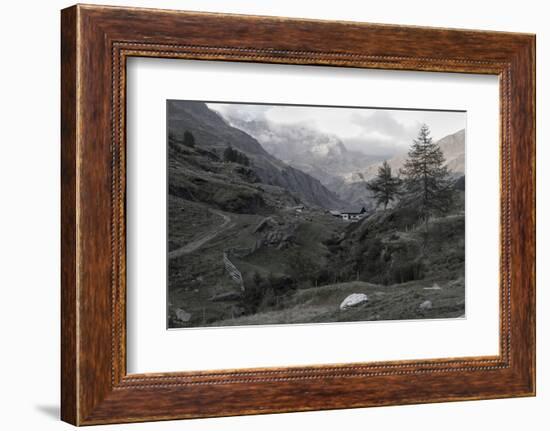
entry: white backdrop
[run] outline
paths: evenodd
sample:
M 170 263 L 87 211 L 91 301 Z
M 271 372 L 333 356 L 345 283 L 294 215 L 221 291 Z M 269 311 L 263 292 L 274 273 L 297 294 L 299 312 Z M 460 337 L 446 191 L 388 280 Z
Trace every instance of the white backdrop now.
M 59 377 L 59 9 L 72 4 L 67 1 L 53 0 L 46 2 L 32 1 L 4 3 L 0 18 L 3 54 L 0 84 L 1 129 L 0 186 L 2 201 L 0 221 L 0 284 L 3 293 L 0 311 L 2 341 L 0 399 L 3 406 L 0 425 L 3 429 L 67 430 L 72 428 L 58 421 Z M 98 427 L 111 430 L 247 430 L 314 429 L 318 430 L 355 429 L 464 430 L 488 427 L 504 431 L 521 429 L 546 430 L 550 422 L 549 319 L 550 298 L 544 288 L 550 281 L 546 263 L 550 258 L 550 231 L 543 221 L 550 218 L 550 171 L 543 169 L 550 161 L 548 121 L 538 121 L 538 287 L 538 397 L 532 398 L 334 411 Z M 484 2 L 465 0 L 459 3 L 421 0 L 415 1 L 358 2 L 353 0 L 322 2 L 287 0 L 250 1 L 246 0 L 102 0 L 101 3 L 126 5 L 331 19 L 341 19 L 388 23 L 533 32 L 537 32 L 537 110 L 539 119 L 550 119 L 550 63 L 550 31 L 545 3 L 537 0 Z
M 128 369 L 130 373 L 358 362 L 470 356 L 498 355 L 499 251 L 499 162 L 499 85 L 497 76 L 298 66 L 135 58 L 128 61 L 128 124 L 127 161 L 128 176 L 127 223 Z M 466 319 L 458 319 L 295 325 L 282 325 L 166 330 L 166 99 L 219 100 L 345 106 L 381 106 L 385 107 L 465 110 L 467 119 L 466 135 Z M 203 354 L 206 346 L 210 354 Z

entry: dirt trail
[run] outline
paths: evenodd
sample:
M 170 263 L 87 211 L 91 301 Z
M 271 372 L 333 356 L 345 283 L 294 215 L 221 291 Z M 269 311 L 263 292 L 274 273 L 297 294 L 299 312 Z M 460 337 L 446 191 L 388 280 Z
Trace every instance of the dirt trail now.
M 229 216 L 219 211 L 215 210 L 209 209 L 209 211 L 223 218 L 223 223 L 212 230 L 206 233 L 197 239 L 183 246 L 168 253 L 168 258 L 171 259 L 179 257 L 183 255 L 191 253 L 195 251 L 224 231 L 234 226 L 234 224 Z

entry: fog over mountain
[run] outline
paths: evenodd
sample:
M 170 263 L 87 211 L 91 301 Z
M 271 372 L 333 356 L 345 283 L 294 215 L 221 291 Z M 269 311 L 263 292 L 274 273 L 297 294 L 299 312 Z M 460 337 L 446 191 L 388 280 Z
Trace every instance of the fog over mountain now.
M 429 124 L 434 139 L 441 145 L 449 169 L 457 174 L 464 174 L 465 123 L 467 115 L 462 112 L 416 111 L 340 108 L 262 105 L 226 104 L 208 103 L 209 107 L 224 117 L 230 124 L 254 137 L 266 151 L 289 165 L 314 177 L 343 200 L 354 206 L 371 207 L 373 203 L 364 183 L 376 175 L 378 165 L 386 159 L 396 174 L 407 158 L 407 152 L 422 123 Z
M 264 119 L 245 119 L 237 117 L 227 117 L 228 121 L 234 126 L 244 131 L 257 139 L 266 150 L 272 155 L 294 167 L 313 176 L 327 186 L 347 176 L 350 172 L 361 171 L 373 163 L 379 162 L 384 159 L 379 156 L 369 155 L 359 151 L 348 150 L 340 138 L 334 135 L 322 133 L 305 124 L 290 124 L 284 125 L 270 122 Z

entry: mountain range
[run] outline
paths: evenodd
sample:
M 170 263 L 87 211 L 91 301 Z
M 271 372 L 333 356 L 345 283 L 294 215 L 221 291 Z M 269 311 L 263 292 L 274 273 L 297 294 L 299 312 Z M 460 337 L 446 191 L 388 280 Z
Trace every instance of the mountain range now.
M 322 184 L 320 180 L 286 163 L 270 153 L 252 136 L 239 128 L 234 127 L 219 114 L 208 108 L 205 103 L 192 101 L 182 101 L 170 100 L 167 107 L 168 123 L 168 129 L 171 135 L 170 139 L 183 141 L 185 131 L 190 131 L 200 145 L 201 149 L 210 151 L 221 156 L 226 148 L 230 146 L 246 155 L 251 162 L 252 169 L 262 183 L 283 188 L 296 196 L 305 203 L 325 208 L 335 209 L 345 207 L 347 203 L 340 199 L 337 195 Z
M 306 125 L 296 124 L 288 124 L 282 125 L 273 123 L 263 119 L 242 118 L 234 115 L 226 118 L 233 125 L 249 134 L 259 141 L 262 146 L 271 154 L 288 164 L 300 170 L 313 176 L 330 188 L 330 185 L 350 172 L 359 171 L 372 164 L 383 160 L 382 158 L 365 154 L 361 152 L 349 150 L 337 136 L 322 133 Z
M 228 115 L 226 119 L 229 123 L 251 135 L 270 153 L 291 166 L 304 172 L 317 179 L 328 189 L 353 208 L 365 207 L 370 209 L 374 204 L 370 193 L 365 186 L 365 182 L 373 178 L 384 158 L 347 149 L 344 143 L 337 136 L 326 134 L 302 124 L 276 124 L 264 119 L 251 119 Z M 452 174 L 463 175 L 465 168 L 465 131 L 462 129 L 437 141 L 444 154 L 447 166 Z M 402 152 L 386 159 L 396 175 L 407 158 L 407 149 Z

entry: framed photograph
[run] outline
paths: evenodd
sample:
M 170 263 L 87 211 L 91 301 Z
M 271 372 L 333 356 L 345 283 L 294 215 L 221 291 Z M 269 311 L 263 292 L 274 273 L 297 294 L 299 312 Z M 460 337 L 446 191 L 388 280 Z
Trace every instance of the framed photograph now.
M 81 5 L 62 10 L 62 287 L 62 420 L 82 425 L 528 396 L 535 395 L 535 35 Z

